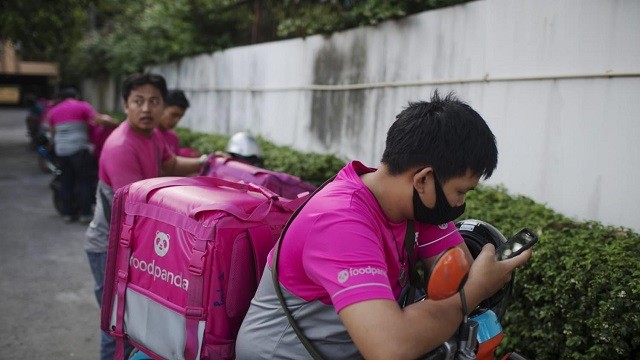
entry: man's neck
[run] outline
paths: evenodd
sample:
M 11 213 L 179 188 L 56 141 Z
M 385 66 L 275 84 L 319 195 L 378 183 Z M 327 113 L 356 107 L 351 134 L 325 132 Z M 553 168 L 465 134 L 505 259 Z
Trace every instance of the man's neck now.
M 373 194 L 383 211 L 392 222 L 399 222 L 411 218 L 411 205 L 410 201 L 411 197 L 411 184 L 412 178 L 406 173 L 395 175 L 391 175 L 388 171 L 388 169 L 384 164 L 379 167 L 377 171 L 365 174 L 361 176 L 363 182 Z
M 149 130 L 146 130 L 140 129 L 132 125 L 128 120 L 128 118 L 124 120 L 127 121 L 129 126 L 129 129 L 135 133 L 148 138 L 152 137 L 153 131 L 153 129 Z

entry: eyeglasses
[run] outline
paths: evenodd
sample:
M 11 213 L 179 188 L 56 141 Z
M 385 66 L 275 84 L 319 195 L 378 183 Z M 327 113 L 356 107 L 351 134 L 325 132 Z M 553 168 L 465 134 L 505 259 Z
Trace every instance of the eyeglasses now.
M 145 99 L 141 97 L 136 98 L 129 101 L 129 106 L 137 108 L 142 108 L 147 101 L 149 107 L 157 107 L 162 105 L 163 104 L 162 99 L 156 97 L 152 97 L 148 99 L 145 100 Z

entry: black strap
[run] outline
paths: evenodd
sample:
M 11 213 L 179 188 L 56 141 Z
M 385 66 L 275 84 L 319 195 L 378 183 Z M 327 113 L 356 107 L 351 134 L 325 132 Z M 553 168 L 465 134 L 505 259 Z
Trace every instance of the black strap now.
M 406 251 L 407 260 L 409 269 L 409 289 L 404 305 L 410 305 L 415 301 L 416 289 L 419 277 L 419 276 L 415 270 L 413 257 L 415 246 L 415 227 L 413 221 L 407 221 L 407 227 L 405 235 L 404 244 Z
M 281 286 L 278 280 L 278 261 L 282 242 L 285 234 L 290 225 L 293 220 L 312 197 L 328 184 L 334 180 L 336 176 L 335 175 L 326 181 L 310 195 L 308 197 L 305 202 L 299 206 L 288 220 L 280 236 L 280 238 L 276 245 L 273 257 L 272 272 L 272 278 L 277 296 L 281 306 L 288 320 L 290 325 L 293 329 L 301 342 L 314 360 L 319 360 L 323 359 L 319 353 L 304 334 L 294 319 L 292 314 L 287 305 L 282 292 Z

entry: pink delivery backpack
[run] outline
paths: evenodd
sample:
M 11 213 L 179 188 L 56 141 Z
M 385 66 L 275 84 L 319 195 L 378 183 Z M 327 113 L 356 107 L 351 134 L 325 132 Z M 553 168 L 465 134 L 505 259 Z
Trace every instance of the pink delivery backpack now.
M 233 359 L 236 335 L 262 275 L 268 253 L 275 243 L 288 218 L 304 198 L 294 200 L 282 199 L 272 192 L 252 184 L 236 183 L 209 177 L 179 178 L 166 177 L 143 180 L 119 189 L 115 195 L 112 210 L 109 244 L 102 303 L 101 328 L 117 339 L 116 359 L 123 359 L 125 339 L 154 358 L 171 359 Z
M 298 177 L 284 173 L 268 170 L 234 159 L 218 156 L 210 156 L 199 175 L 219 178 L 232 181 L 241 181 L 247 183 L 252 183 L 268 189 L 274 192 L 280 196 L 289 199 L 296 199 L 299 195 L 313 192 L 317 187 L 302 180 Z

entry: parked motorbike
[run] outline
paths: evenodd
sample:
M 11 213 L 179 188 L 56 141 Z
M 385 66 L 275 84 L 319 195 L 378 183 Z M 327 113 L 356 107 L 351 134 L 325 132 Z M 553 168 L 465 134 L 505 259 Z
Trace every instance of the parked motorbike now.
M 39 162 L 41 168 L 53 174 L 53 177 L 49 184 L 49 186 L 52 191 L 52 198 L 54 207 L 59 214 L 63 215 L 64 207 L 62 196 L 62 171 L 59 166 L 52 146 L 52 142 L 48 133 L 44 133 L 39 139 L 37 151 L 40 156 Z M 95 167 L 92 172 L 92 194 L 95 194 L 98 180 L 98 173 L 97 159 L 104 143 L 106 139 L 113 129 L 100 126 L 91 127 L 90 139 L 93 146 L 93 153 L 96 158 Z M 77 213 L 79 209 L 79 204 L 72 204 L 72 212 Z M 95 198 L 92 198 L 94 205 L 95 203 Z M 74 199 L 79 197 L 74 196 Z
M 56 161 L 55 156 L 51 151 L 47 149 L 46 144 L 38 146 L 37 150 L 41 158 L 41 166 L 49 171 L 53 176 L 52 180 L 49 183 L 49 187 L 52 191 L 53 195 L 53 203 L 54 207 L 59 214 L 63 216 L 63 206 L 61 192 L 61 181 L 62 171 L 57 165 Z
M 64 205 L 62 197 L 62 171 L 58 166 L 54 155 L 44 146 L 39 146 L 37 150 L 41 157 L 44 165 L 49 172 L 53 174 L 53 178 L 49 183 L 49 187 L 52 191 L 52 201 L 55 209 L 60 215 L 64 215 Z M 97 171 L 95 177 L 95 181 L 92 182 L 93 185 L 92 194 L 95 194 L 97 183 Z M 72 212 L 77 213 L 79 209 L 79 204 L 72 204 Z M 95 197 L 92 202 L 95 204 Z M 78 197 L 75 195 L 74 199 Z

